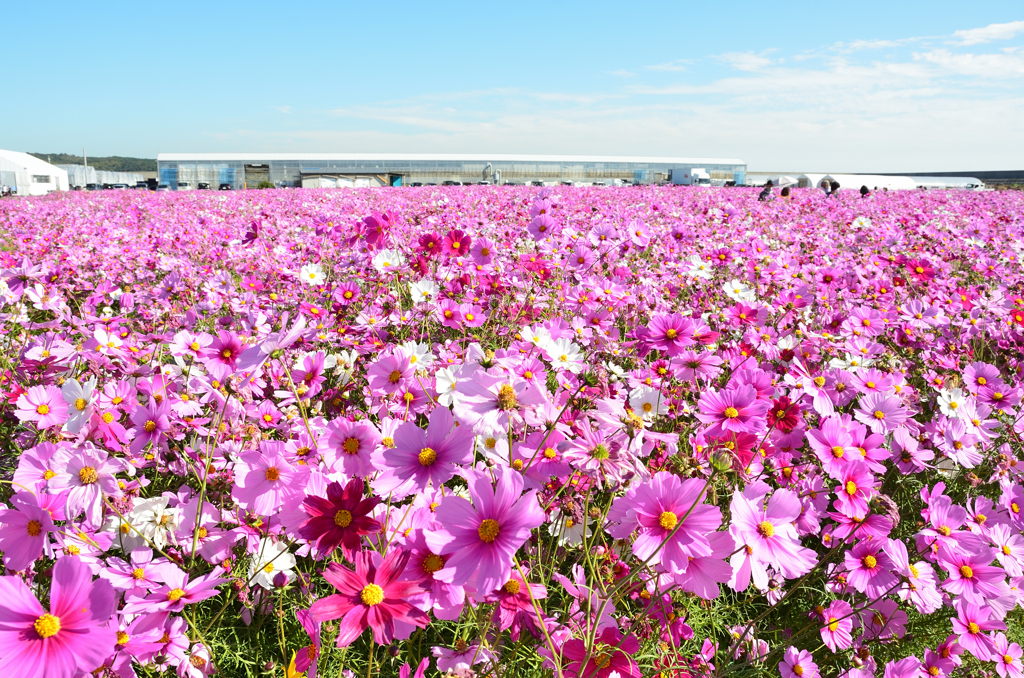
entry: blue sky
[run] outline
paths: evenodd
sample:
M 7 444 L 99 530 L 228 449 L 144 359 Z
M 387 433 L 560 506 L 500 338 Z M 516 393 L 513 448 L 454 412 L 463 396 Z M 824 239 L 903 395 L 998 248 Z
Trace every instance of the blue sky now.
M 1022 2 L 676 2 L 672 3 L 392 2 L 308 2 L 10 3 L 3 11 L 0 147 L 26 151 L 153 156 L 158 152 L 397 152 L 550 153 L 740 157 L 754 170 L 891 171 L 1020 169 L 1024 164 L 1024 9 Z

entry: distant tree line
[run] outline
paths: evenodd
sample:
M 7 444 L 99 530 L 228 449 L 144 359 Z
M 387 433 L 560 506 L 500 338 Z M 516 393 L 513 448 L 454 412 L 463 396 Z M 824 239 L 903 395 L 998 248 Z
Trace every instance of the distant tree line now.
M 143 172 L 154 172 L 158 169 L 156 159 L 138 158 L 117 156 L 103 157 L 95 157 L 89 156 L 88 161 L 89 165 L 100 171 Z M 82 156 L 62 153 L 29 153 L 33 156 L 55 165 L 62 164 L 74 164 L 81 165 L 83 161 Z

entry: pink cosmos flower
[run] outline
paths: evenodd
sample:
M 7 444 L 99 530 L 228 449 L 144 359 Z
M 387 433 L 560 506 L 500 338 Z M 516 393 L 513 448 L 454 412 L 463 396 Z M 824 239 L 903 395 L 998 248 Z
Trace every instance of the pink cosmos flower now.
M 873 432 L 882 434 L 890 432 L 905 423 L 910 416 L 897 397 L 875 392 L 868 394 L 862 398 L 856 411 L 856 418 L 870 428 Z
M 217 337 L 213 339 L 205 350 L 205 354 L 208 364 L 220 365 L 227 369 L 225 373 L 229 374 L 235 371 L 237 364 L 245 349 L 238 335 L 232 332 L 223 330 L 218 332 Z
M 684 352 L 686 348 L 694 343 L 693 330 L 694 326 L 692 320 L 680 314 L 654 314 L 648 325 L 648 333 L 645 338 L 651 347 L 663 351 L 669 356 L 677 356 Z
M 52 460 L 56 476 L 50 480 L 49 488 L 54 491 L 69 490 L 66 507 L 66 514 L 69 519 L 77 518 L 80 514 L 85 513 L 84 525 L 92 529 L 98 529 L 102 523 L 103 509 L 102 498 L 104 494 L 111 496 L 119 496 L 121 491 L 114 474 L 122 469 L 122 462 L 110 457 L 105 450 L 95 447 L 89 442 L 86 446 L 79 448 L 60 448 Z
M 849 648 L 852 644 L 852 631 L 854 622 L 852 613 L 853 609 L 848 602 L 838 599 L 833 601 L 821 614 L 823 625 L 820 630 L 822 640 L 826 646 L 834 652 Z
M 287 458 L 284 443 L 277 441 L 262 441 L 260 445 L 260 450 L 239 455 L 239 467 L 235 472 L 236 482 L 232 494 L 239 505 L 259 515 L 266 516 L 272 515 L 282 504 L 287 496 L 303 491 L 309 474 L 308 466 L 301 465 L 292 465 Z
M 839 483 L 835 489 L 836 499 L 834 504 L 835 508 L 845 515 L 855 518 L 864 518 L 869 510 L 868 501 L 872 494 L 875 487 L 875 478 L 863 461 L 855 461 L 846 465 L 838 479 Z
M 995 650 L 995 645 L 992 637 L 984 632 L 991 630 L 1006 630 L 1006 625 L 999 621 L 991 618 L 991 612 L 988 607 L 981 606 L 962 600 L 957 600 L 952 604 L 958 615 L 950 620 L 955 633 L 961 646 L 981 661 L 987 661 L 991 659 Z
M 71 678 L 76 675 L 89 674 L 104 663 L 118 642 L 117 634 L 107 624 L 114 611 L 116 602 L 113 587 L 104 580 L 93 580 L 90 568 L 78 557 L 64 557 L 54 565 L 49 612 L 45 610 L 22 579 L 12 576 L 0 577 L 0 669 L 20 678 Z
M 457 229 L 453 229 L 445 237 L 442 243 L 442 249 L 444 253 L 452 257 L 459 257 L 469 253 L 472 246 L 472 239 L 469 235 L 462 231 Z
M 368 385 L 375 395 L 387 395 L 397 392 L 414 379 L 415 367 L 404 349 L 396 347 L 393 351 L 383 356 L 368 367 L 367 372 Z
M 488 594 L 507 582 L 511 574 L 513 555 L 529 537 L 530 531 L 544 522 L 544 516 L 533 490 L 523 494 L 523 477 L 508 467 L 500 467 L 496 470 L 497 482 L 493 487 L 487 474 L 472 469 L 465 472 L 472 503 L 461 497 L 450 495 L 444 498 L 437 510 L 436 528 L 425 533 L 426 541 L 432 552 L 442 556 L 449 556 L 443 568 L 434 574 L 435 579 L 456 585 L 465 585 L 475 576 L 477 591 Z
M 136 589 L 136 595 L 128 594 L 122 613 L 127 614 L 158 612 L 179 612 L 188 604 L 194 604 L 219 595 L 218 586 L 228 581 L 216 576 L 216 571 L 189 581 L 189 575 L 170 562 L 160 564 L 160 578 L 165 584 L 142 597 L 140 589 Z
M 873 604 L 861 613 L 861 625 L 864 630 L 864 639 L 880 639 L 885 640 L 893 638 L 902 638 L 906 631 L 905 627 L 908 619 L 906 612 L 900 610 L 897 602 L 890 599 L 884 599 Z
M 701 503 L 705 482 L 700 479 L 682 480 L 677 476 L 667 472 L 659 472 L 647 483 L 637 486 L 634 492 L 615 500 L 617 512 L 626 512 L 620 529 L 628 534 L 639 525 L 638 535 L 633 544 L 633 553 L 641 560 L 653 565 L 659 565 L 672 574 L 685 572 L 690 558 L 711 555 L 711 548 L 706 535 L 714 532 L 721 524 L 721 511 L 716 507 Z
M 334 471 L 344 473 L 349 476 L 365 477 L 377 471 L 372 460 L 372 455 L 381 441 L 381 435 L 374 426 L 365 420 L 354 422 L 342 417 L 331 421 L 326 428 L 325 457 Z
M 826 418 L 821 424 L 820 428 L 808 431 L 807 440 L 815 454 L 821 462 L 823 470 L 832 478 L 839 479 L 842 475 L 844 468 L 852 461 L 860 457 L 859 451 L 853 444 L 853 437 L 839 416 Z
M 381 455 L 386 472 L 373 483 L 374 489 L 382 495 L 392 494 L 396 499 L 401 499 L 413 493 L 425 491 L 430 486 L 437 488 L 454 476 L 459 466 L 471 463 L 473 459 L 474 437 L 468 426 L 456 426 L 454 417 L 447 408 L 437 407 L 430 415 L 426 432 L 413 422 L 406 422 L 397 428 L 393 436 L 394 446 L 384 451 Z
M 543 403 L 547 400 L 541 391 L 522 379 L 492 376 L 481 370 L 473 374 L 471 378 L 459 381 L 455 386 L 459 397 L 455 404 L 455 413 L 461 422 L 473 427 L 474 433 L 495 433 L 507 430 L 510 422 L 518 423 L 523 421 L 522 410 L 527 407 L 533 407 Z
M 27 492 L 18 492 L 9 500 L 14 508 L 0 510 L 0 549 L 3 553 L 4 564 L 12 571 L 24 570 L 41 556 L 45 547 L 49 540 L 49 533 L 54 530 L 53 521 L 49 511 L 39 506 L 37 497 Z
M 858 591 L 873 599 L 887 594 L 899 582 L 899 578 L 892 572 L 894 565 L 889 555 L 882 550 L 885 544 L 881 540 L 863 539 L 845 554 L 845 565 L 847 569 L 847 582 Z
M 24 393 L 18 396 L 15 414 L 21 422 L 35 422 L 40 430 L 63 425 L 68 416 L 67 405 L 59 388 L 49 385 L 47 386 L 32 386 Z
M 800 547 L 799 538 L 793 523 L 801 514 L 802 506 L 795 493 L 788 489 L 775 490 L 765 506 L 760 496 L 756 502 L 736 491 L 730 505 L 733 518 L 730 532 L 744 553 L 736 553 L 732 559 L 734 570 L 741 564 L 744 555 L 776 568 L 787 578 L 795 578 L 807 573 L 813 568 L 816 559 L 812 550 Z
M 725 432 L 746 433 L 756 434 L 763 433 L 767 425 L 765 415 L 771 403 L 758 400 L 756 390 L 751 385 L 739 385 L 720 391 L 706 391 L 699 400 L 699 411 L 696 415 L 699 420 L 710 426 L 704 433 L 710 436 L 720 435 Z
M 418 582 L 400 580 L 410 554 L 400 549 L 392 549 L 384 559 L 376 551 L 365 551 L 356 556 L 354 572 L 332 561 L 324 572 L 324 577 L 338 592 L 315 602 L 309 609 L 310 617 L 317 623 L 340 619 L 336 647 L 347 647 L 370 627 L 375 643 L 382 645 L 388 645 L 399 632 L 395 625 L 401 623 L 425 629 L 429 621 L 427 614 L 411 605 L 409 600 L 421 587 Z
M 1002 585 L 1004 585 L 1006 574 L 1001 568 L 990 565 L 995 555 L 995 549 L 983 548 L 977 553 L 970 553 L 943 545 L 938 552 L 939 562 L 950 576 L 942 583 L 942 588 L 955 595 L 961 596 L 968 602 L 984 606 L 989 598 L 998 598 L 1002 593 Z
M 792 646 L 787 649 L 782 661 L 778 666 L 782 678 L 818 678 L 819 674 L 817 665 L 813 662 L 813 655 L 809 652 L 805 650 L 799 650 Z
M 161 444 L 164 436 L 170 428 L 170 405 L 167 399 L 159 401 L 151 398 L 147 406 L 136 409 L 131 418 L 135 428 L 135 437 L 132 442 L 131 447 L 132 454 L 138 454 L 151 444 L 155 447 Z
M 1023 652 L 1019 644 L 1010 642 L 1004 633 L 1000 632 L 995 635 L 993 640 L 994 650 L 992 654 L 997 673 L 1003 678 L 1024 678 L 1024 665 L 1021 660 Z
M 534 239 L 539 242 L 553 235 L 557 229 L 558 225 L 556 221 L 546 214 L 542 214 L 535 217 L 530 223 L 527 230 Z

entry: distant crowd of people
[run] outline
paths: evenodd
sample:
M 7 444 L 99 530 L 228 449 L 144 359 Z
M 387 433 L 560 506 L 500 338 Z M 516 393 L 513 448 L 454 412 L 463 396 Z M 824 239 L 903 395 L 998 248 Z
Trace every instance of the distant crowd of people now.
M 2 185 L 0 188 L 0 197 L 8 197 L 16 194 L 17 189 L 14 187 L 6 185 Z
M 836 197 L 840 188 L 840 183 L 834 180 L 830 182 L 822 181 L 819 188 L 824 191 L 825 197 Z M 766 201 L 772 199 L 774 184 L 772 180 L 768 180 L 758 197 L 758 201 Z M 786 186 L 781 189 L 780 196 L 783 200 L 792 198 L 790 186 Z M 862 185 L 859 191 L 862 198 L 870 195 L 871 191 L 866 185 Z

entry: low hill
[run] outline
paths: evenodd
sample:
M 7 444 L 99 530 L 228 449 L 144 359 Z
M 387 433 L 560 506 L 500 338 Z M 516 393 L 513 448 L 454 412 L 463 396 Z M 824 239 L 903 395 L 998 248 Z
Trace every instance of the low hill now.
M 157 168 L 157 163 L 155 159 L 116 156 L 102 157 L 95 157 L 89 156 L 88 161 L 89 165 L 100 171 L 145 172 L 155 172 Z M 62 164 L 83 164 L 83 156 L 61 153 L 29 153 L 33 156 L 55 165 Z

